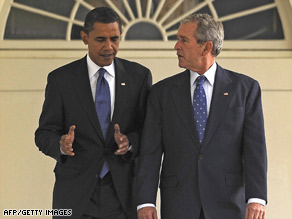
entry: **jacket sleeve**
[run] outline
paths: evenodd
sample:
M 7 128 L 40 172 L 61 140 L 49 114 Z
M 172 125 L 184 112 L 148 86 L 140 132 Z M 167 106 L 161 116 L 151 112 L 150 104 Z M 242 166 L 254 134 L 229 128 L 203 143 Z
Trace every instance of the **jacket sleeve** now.
M 35 133 L 35 142 L 40 151 L 49 156 L 55 159 L 60 162 L 64 161 L 66 156 L 60 154 L 60 144 L 59 142 L 61 137 L 65 132 L 64 127 L 64 118 L 63 114 L 64 114 L 62 106 L 62 98 L 56 82 L 52 76 L 52 74 L 49 74 L 46 88 L 45 93 L 45 99 L 39 121 L 39 126 Z
M 254 81 L 252 85 L 246 101 L 246 105 L 244 125 L 243 146 L 244 161 L 245 179 L 245 193 L 246 201 L 251 198 L 259 198 L 265 200 L 267 203 L 267 156 L 265 138 L 264 123 L 262 107 L 261 98 L 261 91 L 258 82 Z
M 147 113 L 144 126 L 142 137 L 142 141 L 139 156 L 138 176 L 137 183 L 137 205 L 148 203 L 156 204 L 156 200 L 159 178 L 160 168 L 163 150 L 162 131 L 162 111 L 160 105 L 159 99 L 154 87 L 150 91 L 147 108 Z

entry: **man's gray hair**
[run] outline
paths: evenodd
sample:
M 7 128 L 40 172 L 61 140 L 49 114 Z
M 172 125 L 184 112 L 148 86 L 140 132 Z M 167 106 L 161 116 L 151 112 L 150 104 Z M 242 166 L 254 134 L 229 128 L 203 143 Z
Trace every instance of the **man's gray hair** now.
M 193 14 L 184 18 L 181 22 L 181 24 L 185 24 L 191 22 L 197 23 L 197 29 L 194 36 L 199 44 L 202 44 L 210 40 L 213 44 L 212 55 L 216 57 L 221 51 L 223 44 L 224 36 L 224 32 L 222 23 L 219 21 L 215 21 L 210 15 L 206 14 Z

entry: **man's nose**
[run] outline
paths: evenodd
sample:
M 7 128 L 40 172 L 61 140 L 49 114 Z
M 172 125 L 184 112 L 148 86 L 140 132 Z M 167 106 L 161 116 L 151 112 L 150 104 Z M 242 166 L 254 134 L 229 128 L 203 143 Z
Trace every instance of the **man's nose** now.
M 176 50 L 179 50 L 180 48 L 179 41 L 177 41 L 174 46 L 175 51 Z
M 104 46 L 104 48 L 108 50 L 112 49 L 112 44 L 111 40 L 106 40 Z

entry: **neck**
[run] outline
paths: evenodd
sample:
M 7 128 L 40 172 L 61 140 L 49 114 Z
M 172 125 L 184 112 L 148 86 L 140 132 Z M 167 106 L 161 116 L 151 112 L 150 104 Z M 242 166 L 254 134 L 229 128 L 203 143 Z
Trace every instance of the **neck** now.
M 215 60 L 215 58 L 207 60 L 205 60 L 207 61 L 203 64 L 201 69 L 196 71 L 194 72 L 196 72 L 201 75 L 202 75 L 214 64 Z

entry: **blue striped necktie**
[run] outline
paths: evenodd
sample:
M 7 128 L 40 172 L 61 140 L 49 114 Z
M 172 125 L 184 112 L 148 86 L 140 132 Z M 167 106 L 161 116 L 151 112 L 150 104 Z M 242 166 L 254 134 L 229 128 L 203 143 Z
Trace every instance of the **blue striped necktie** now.
M 206 95 L 203 86 L 203 84 L 206 79 L 206 77 L 204 76 L 198 76 L 196 80 L 196 87 L 194 91 L 193 101 L 194 117 L 194 118 L 196 122 L 196 126 L 200 140 L 201 144 L 202 143 L 204 136 L 205 128 L 207 120 L 207 110 Z
M 96 86 L 96 91 L 95 106 L 98 117 L 103 134 L 104 139 L 106 140 L 107 135 L 110 123 L 111 109 L 111 105 L 110 92 L 109 85 L 107 81 L 104 77 L 104 75 L 106 71 L 104 68 L 100 68 L 99 71 L 99 75 Z M 108 162 L 105 160 L 100 174 L 100 178 L 102 178 L 106 175 L 109 170 Z

